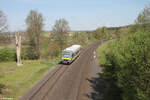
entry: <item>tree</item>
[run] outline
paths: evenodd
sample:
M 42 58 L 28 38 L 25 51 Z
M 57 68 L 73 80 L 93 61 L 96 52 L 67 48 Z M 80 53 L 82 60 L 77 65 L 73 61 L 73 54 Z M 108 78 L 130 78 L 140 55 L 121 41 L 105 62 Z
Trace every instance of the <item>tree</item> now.
M 52 33 L 54 37 L 54 41 L 57 42 L 57 43 L 60 47 L 61 51 L 63 49 L 67 42 L 67 38 L 69 34 L 70 28 L 68 22 L 64 19 L 58 19 L 60 20 L 56 20 L 55 24 L 52 29 Z
M 145 7 L 141 13 L 140 13 L 135 21 L 136 24 L 149 24 L 150 22 L 150 3 L 149 5 Z
M 88 43 L 88 33 L 84 32 L 79 32 L 81 33 L 75 32 L 77 33 L 74 33 L 72 37 L 71 36 L 72 42 L 73 44 L 77 44 L 84 45 Z
M 18 33 L 15 34 L 16 44 L 16 48 L 17 60 L 17 64 L 18 66 L 22 66 L 21 57 L 21 35 Z
M 94 38 L 99 40 L 104 39 L 107 37 L 106 30 L 107 32 L 107 28 L 105 27 L 100 27 L 102 28 L 97 28 L 93 34 Z
M 36 59 L 40 58 L 40 36 L 42 32 L 43 28 L 43 19 L 42 14 L 37 12 L 38 11 L 31 10 L 27 18 L 26 17 L 27 31 L 27 37 L 29 44 L 28 50 L 27 51 L 29 52 L 27 52 L 30 59 Z
M 4 12 L 0 10 L 0 44 L 5 44 L 6 46 L 6 43 L 10 43 L 10 35 L 7 29 L 8 27 L 6 15 L 3 13 Z
M 4 31 L 7 27 L 7 19 L 4 13 L 0 10 L 0 33 L 4 32 Z

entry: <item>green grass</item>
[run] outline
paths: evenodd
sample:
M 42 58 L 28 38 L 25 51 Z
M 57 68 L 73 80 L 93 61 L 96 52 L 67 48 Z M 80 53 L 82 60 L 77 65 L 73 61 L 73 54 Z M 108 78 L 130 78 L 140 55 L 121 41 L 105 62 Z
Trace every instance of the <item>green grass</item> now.
M 46 73 L 47 72 L 52 68 L 52 66 L 56 65 L 58 63 L 59 59 L 57 57 L 57 59 L 49 61 L 48 60 L 44 60 L 40 61 L 41 60 L 31 61 L 23 61 L 23 63 L 24 63 L 22 67 L 17 67 L 15 62 L 0 63 L 0 84 L 4 85 L 5 87 L 6 88 L 2 89 L 2 94 L 4 97 L 8 97 L 15 98 L 12 100 L 17 100 L 27 92 L 35 82 L 41 79 Z
M 9 45 L 4 44 L 0 44 L 0 49 L 3 48 L 14 48 L 17 47 L 13 44 L 7 44 Z

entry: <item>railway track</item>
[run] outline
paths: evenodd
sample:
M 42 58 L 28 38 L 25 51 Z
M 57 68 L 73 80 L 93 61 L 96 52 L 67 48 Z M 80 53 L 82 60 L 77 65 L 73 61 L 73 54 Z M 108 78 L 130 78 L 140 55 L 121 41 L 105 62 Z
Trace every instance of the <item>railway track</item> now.
M 84 64 L 82 69 L 84 69 L 86 70 L 82 70 L 81 74 L 80 79 L 79 85 L 77 93 L 76 100 L 80 100 L 80 96 L 83 82 L 83 79 L 85 72 L 87 69 L 84 68 L 90 63 L 88 62 L 91 58 L 92 57 L 88 57 L 87 62 L 88 63 Z
M 45 94 L 44 92 L 44 95 L 40 96 L 40 100 L 44 100 L 44 99 L 49 92 L 54 88 L 54 86 L 57 82 L 63 75 L 67 69 L 68 68 L 67 65 L 65 65 L 59 64 L 57 68 L 51 73 L 45 76 L 45 77 L 47 76 L 49 77 L 45 80 L 43 80 L 45 81 L 40 84 L 41 85 L 37 84 L 38 86 L 38 88 L 35 89 L 35 91 L 33 87 L 33 89 L 34 91 L 31 91 L 31 93 L 29 93 L 20 99 L 21 100 L 37 100 L 36 97 L 39 93 L 41 90 L 42 92 L 42 90 L 45 86 L 45 85 L 49 83 L 50 80 L 52 85 L 51 84 L 49 88 L 48 86 L 48 89 Z M 38 100 L 39 100 L 39 96 L 38 95 Z M 52 81 L 53 80 L 55 81 Z
M 68 68 L 69 67 L 64 67 L 64 69 L 59 75 L 56 79 L 55 77 L 55 81 L 50 87 L 46 93 L 41 100 L 45 100 L 45 98 L 48 94 L 54 87 L 57 82 L 63 75 Z
M 98 46 L 99 44 L 100 46 L 100 42 L 101 43 L 104 41 L 101 41 L 97 42 L 95 44 L 91 45 L 91 46 L 88 51 L 90 55 L 88 55 L 87 64 L 86 62 L 83 66 L 83 69 L 80 77 L 80 81 L 77 94 L 76 99 L 77 100 L 83 100 L 81 99 L 83 94 L 82 95 L 82 91 L 84 91 L 85 85 L 85 80 L 83 80 L 87 77 L 85 77 L 89 70 L 88 68 L 84 68 L 89 65 L 90 65 L 90 64 L 94 57 L 93 55 L 95 50 Z
M 90 65 L 90 61 L 92 60 L 94 50 L 96 49 L 99 44 L 103 42 L 104 41 L 100 41 L 89 45 L 83 49 L 82 50 L 80 56 L 70 65 L 63 65 L 61 64 L 57 67 L 51 72 L 50 72 L 37 84 L 24 96 L 19 100 L 81 100 L 81 91 L 83 91 L 84 85 L 83 87 L 84 82 L 84 78 L 85 78 L 87 72 Z
M 104 39 L 106 40 L 101 40 L 101 41 L 94 43 L 96 44 L 91 45 L 90 49 L 92 49 L 87 52 L 90 52 L 91 55 L 88 56 L 87 63 L 84 64 L 80 79 L 80 81 L 78 89 L 77 95 L 75 100 L 90 100 L 86 97 L 88 96 L 85 96 L 86 91 L 87 92 L 86 90 L 87 86 L 86 88 L 87 84 L 87 75 L 90 71 L 90 68 L 88 68 L 85 66 L 91 67 L 93 66 L 89 66 L 87 65 L 92 65 L 92 61 L 95 59 L 94 54 L 94 52 L 99 45 L 103 43 L 108 41 L 109 40 L 114 40 L 112 39 Z
M 64 67 L 64 71 L 63 69 L 62 74 L 61 72 L 57 78 L 55 78 L 55 81 L 50 87 L 41 100 L 45 100 L 45 99 L 48 94 L 49 92 L 50 94 L 50 92 L 54 87 L 57 82 L 63 75 L 68 68 L 68 66 L 62 65 L 61 66 L 58 70 L 55 71 L 55 72 L 49 79 L 53 77 L 54 78 L 54 75 L 60 70 L 62 70 L 60 69 Z M 89 50 L 85 49 L 84 51 L 84 49 L 80 52 L 84 53 L 82 54 L 87 53 L 85 52 Z M 32 98 L 28 100 L 34 100 Z M 88 57 L 88 59 L 89 59 L 89 58 Z M 46 84 L 46 83 L 45 82 L 45 84 Z

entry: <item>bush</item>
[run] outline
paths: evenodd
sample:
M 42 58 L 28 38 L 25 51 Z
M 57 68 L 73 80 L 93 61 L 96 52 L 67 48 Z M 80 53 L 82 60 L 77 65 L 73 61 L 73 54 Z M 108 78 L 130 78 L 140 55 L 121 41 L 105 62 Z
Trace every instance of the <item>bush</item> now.
M 17 59 L 16 53 L 16 49 L 14 48 L 3 48 L 1 49 L 0 50 L 0 62 L 11 61 L 16 61 Z M 21 53 L 21 58 L 23 59 L 27 59 L 27 56 L 24 50 L 22 50 Z
M 50 42 L 46 48 L 43 48 L 43 52 L 40 54 L 42 54 L 42 58 L 45 59 L 53 59 L 59 57 L 61 53 L 60 54 L 61 50 L 60 51 L 61 48 L 57 45 L 59 44 L 55 43 L 51 42 L 51 44 Z
M 5 61 L 15 61 L 16 59 L 16 50 L 11 48 L 2 48 L 4 49 L 0 49 L 0 62 Z
M 106 97 L 110 97 L 111 94 L 113 94 L 109 100 L 149 100 L 150 98 L 150 51 L 150 33 L 137 32 L 125 37 L 121 37 L 121 38 L 109 44 L 109 50 L 105 51 L 104 54 L 104 58 L 101 58 L 100 56 L 100 61 L 105 61 L 101 66 L 103 67 L 105 79 L 107 82 L 107 88 L 105 94 Z M 115 94 L 114 92 L 115 90 Z

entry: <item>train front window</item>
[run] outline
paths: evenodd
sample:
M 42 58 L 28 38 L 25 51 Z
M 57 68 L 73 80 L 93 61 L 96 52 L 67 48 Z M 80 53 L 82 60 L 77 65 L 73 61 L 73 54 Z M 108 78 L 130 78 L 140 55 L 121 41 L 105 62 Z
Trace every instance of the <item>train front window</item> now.
M 68 52 L 64 52 L 63 55 L 64 57 L 69 58 L 71 57 L 71 54 Z

